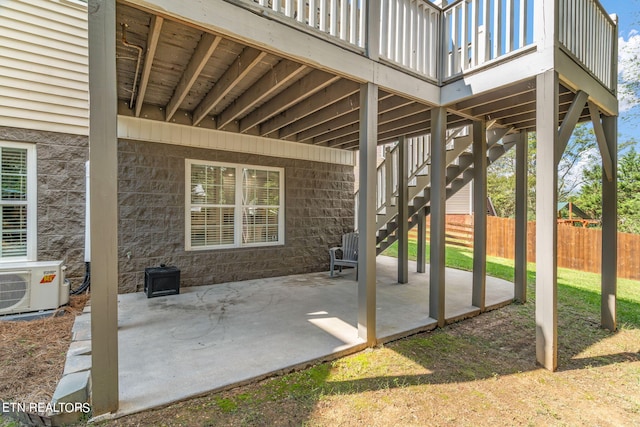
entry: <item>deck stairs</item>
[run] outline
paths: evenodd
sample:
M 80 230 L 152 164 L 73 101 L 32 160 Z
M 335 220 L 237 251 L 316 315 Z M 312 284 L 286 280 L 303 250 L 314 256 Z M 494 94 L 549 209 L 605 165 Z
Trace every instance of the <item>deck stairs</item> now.
M 376 252 L 378 255 L 398 239 L 396 231 L 398 227 L 398 207 L 396 203 L 398 194 L 398 145 L 386 148 L 384 161 L 377 167 L 376 218 Z M 418 137 L 411 138 L 406 141 L 408 153 L 408 185 L 409 199 L 408 214 L 409 230 L 418 225 L 418 214 L 423 208 L 428 216 L 430 209 L 431 175 L 430 134 Z M 446 176 L 446 194 L 447 200 L 471 181 L 474 177 L 472 145 L 471 126 L 465 126 L 447 131 Z M 508 135 L 509 129 L 497 128 L 487 130 L 487 163 L 491 165 L 515 145 L 515 137 Z

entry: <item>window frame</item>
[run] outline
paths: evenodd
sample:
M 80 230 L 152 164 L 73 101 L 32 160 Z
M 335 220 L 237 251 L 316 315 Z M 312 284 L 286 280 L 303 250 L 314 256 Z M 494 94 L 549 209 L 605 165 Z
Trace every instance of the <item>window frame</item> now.
M 185 251 L 192 251 L 215 250 L 271 246 L 281 246 L 285 244 L 284 214 L 285 210 L 284 168 L 257 165 L 200 160 L 194 159 L 185 159 Z M 191 202 L 192 194 L 192 169 L 193 165 L 202 166 L 209 166 L 229 168 L 235 168 L 235 204 L 223 205 L 234 208 L 234 215 L 233 232 L 234 240 L 232 244 L 193 246 L 192 241 L 192 220 L 191 216 L 192 208 L 203 205 Z M 243 217 L 246 206 L 243 200 L 244 181 L 244 169 L 262 171 L 279 171 L 278 236 L 277 240 L 261 242 L 243 243 L 243 234 L 244 226 Z M 259 205 L 259 209 L 267 205 Z
M 9 148 L 26 150 L 27 160 L 26 164 L 27 168 L 27 196 L 26 201 L 3 201 L 0 195 L 0 206 L 27 206 L 26 225 L 27 234 L 26 239 L 26 254 L 23 256 L 4 256 L 0 250 L 0 263 L 5 263 L 31 261 L 37 261 L 37 212 L 38 208 L 37 181 L 37 168 L 36 145 L 31 143 L 19 142 L 0 140 L 0 148 Z

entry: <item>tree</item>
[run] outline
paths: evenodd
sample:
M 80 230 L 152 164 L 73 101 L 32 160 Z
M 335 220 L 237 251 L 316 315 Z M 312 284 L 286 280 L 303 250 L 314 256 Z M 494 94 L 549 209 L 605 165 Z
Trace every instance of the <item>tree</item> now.
M 487 173 L 487 184 L 488 194 L 491 199 L 496 210 L 497 215 L 501 217 L 515 217 L 515 177 L 516 169 L 515 154 L 516 148 L 514 147 L 495 162 L 489 166 Z M 534 219 L 535 213 L 535 161 L 536 155 L 535 138 L 535 134 L 529 132 L 528 139 L 528 203 L 529 217 Z
M 640 105 L 640 34 L 636 32 L 632 32 L 628 35 L 628 39 L 620 38 L 619 45 L 618 81 L 619 85 L 618 89 L 618 93 L 621 103 L 620 107 L 622 111 L 629 110 L 636 106 Z M 637 114 L 631 114 L 632 117 L 637 118 Z
M 632 149 L 620 158 L 618 168 L 618 223 L 619 231 L 633 233 L 640 233 L 640 154 Z M 575 201 L 584 210 L 595 218 L 602 219 L 602 168 L 598 163 L 583 171 L 584 186 L 582 186 L 579 194 Z
M 582 170 L 590 165 L 599 164 L 601 158 L 598 150 L 595 136 L 592 127 L 588 124 L 584 123 L 576 126 L 559 163 L 558 168 L 558 201 L 568 201 L 577 191 L 583 184 Z
M 558 201 L 569 201 L 583 183 L 581 170 L 586 166 L 596 163 L 600 163 L 595 137 L 592 128 L 587 124 L 579 124 L 575 129 L 569 141 L 558 166 Z M 488 191 L 498 215 L 504 217 L 513 217 L 515 213 L 515 149 L 512 149 L 501 158 L 489 167 L 487 179 Z M 528 195 L 529 219 L 535 219 L 536 153 L 536 133 L 529 133 L 528 144 Z

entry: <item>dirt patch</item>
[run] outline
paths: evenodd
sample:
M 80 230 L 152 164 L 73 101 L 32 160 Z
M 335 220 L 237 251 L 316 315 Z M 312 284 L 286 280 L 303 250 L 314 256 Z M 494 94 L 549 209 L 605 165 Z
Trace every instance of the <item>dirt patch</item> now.
M 62 375 L 67 351 L 71 340 L 71 329 L 76 316 L 81 313 L 89 295 L 70 296 L 69 305 L 58 309 L 58 316 L 28 321 L 0 321 L 0 388 L 0 399 L 4 401 L 29 403 L 34 402 L 50 402 L 58 382 Z

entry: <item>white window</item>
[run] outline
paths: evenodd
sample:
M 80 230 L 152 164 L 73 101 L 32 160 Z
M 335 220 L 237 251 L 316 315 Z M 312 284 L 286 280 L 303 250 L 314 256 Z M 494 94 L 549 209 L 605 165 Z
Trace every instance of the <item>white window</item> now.
M 36 259 L 36 242 L 37 202 L 36 187 L 35 148 L 32 144 L 15 143 L 0 141 L 0 182 L 1 192 L 0 196 L 2 245 L 0 249 L 0 261 L 19 261 Z
M 284 169 L 267 167 L 198 161 L 186 159 L 186 250 L 193 250 L 253 246 L 279 245 L 284 244 Z

